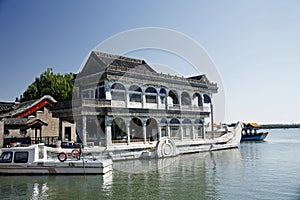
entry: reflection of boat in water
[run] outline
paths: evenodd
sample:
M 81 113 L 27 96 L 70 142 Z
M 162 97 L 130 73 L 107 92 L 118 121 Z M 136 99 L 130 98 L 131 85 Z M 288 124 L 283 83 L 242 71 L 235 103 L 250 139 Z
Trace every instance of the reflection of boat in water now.
M 197 161 L 194 162 L 199 162 L 203 161 L 206 156 L 209 155 L 208 152 L 199 152 L 201 153 L 197 153 L 181 155 L 175 157 L 171 157 L 156 159 L 140 159 L 128 160 L 118 161 L 114 162 L 113 168 L 115 172 L 116 171 L 123 172 L 131 174 L 143 174 L 156 171 L 163 172 L 170 172 L 170 170 L 176 168 L 182 164 L 179 163 L 184 163 L 186 164 L 196 159 Z
M 256 123 L 245 123 L 241 135 L 242 133 L 241 141 L 261 141 L 265 139 L 267 137 L 268 133 L 269 132 L 259 132 L 260 125 Z
M 81 150 L 75 149 L 69 152 L 69 154 L 66 152 L 55 152 L 60 149 L 57 149 L 46 147 L 42 144 L 37 145 L 32 145 L 27 147 L 23 147 L 3 148 L 2 153 L 0 157 L 0 175 L 13 174 L 47 174 L 51 175 L 60 174 L 104 174 L 112 170 L 112 160 L 100 160 L 96 158 L 91 158 L 85 157 L 81 155 Z M 50 155 L 57 155 L 57 158 Z
M 33 200 L 44 199 L 108 199 L 109 193 L 112 189 L 113 179 L 112 171 L 102 175 L 75 176 L 71 175 L 47 176 L 1 176 L 0 183 L 1 187 L 0 188 L 1 199 L 29 199 Z
M 123 172 L 131 174 L 140 174 L 151 173 L 157 171 L 160 173 L 168 172 L 169 173 L 177 171 L 182 166 L 186 167 L 191 166 L 195 167 L 200 165 L 206 162 L 210 164 L 215 163 L 219 163 L 219 167 L 231 165 L 238 167 L 242 167 L 242 159 L 239 147 L 233 149 L 229 149 L 221 151 L 200 152 L 198 153 L 185 154 L 174 157 L 170 157 L 157 159 L 135 159 L 131 160 L 115 161 L 113 167 L 114 172 L 118 171 L 119 172 Z M 212 169 L 209 166 L 208 169 Z M 216 167 L 215 165 L 211 167 Z

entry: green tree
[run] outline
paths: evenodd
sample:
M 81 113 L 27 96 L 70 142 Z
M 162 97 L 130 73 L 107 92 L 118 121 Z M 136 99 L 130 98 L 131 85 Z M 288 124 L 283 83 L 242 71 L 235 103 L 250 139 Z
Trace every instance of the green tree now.
M 27 90 L 20 96 L 20 101 L 22 102 L 34 99 L 36 99 L 40 98 L 45 95 L 50 95 L 58 101 L 60 101 L 71 100 L 72 98 L 73 87 L 75 76 L 73 73 L 68 73 L 64 75 L 59 74 L 54 74 L 52 70 L 52 68 L 48 68 L 47 70 L 38 77 L 35 80 L 32 84 L 28 86 Z

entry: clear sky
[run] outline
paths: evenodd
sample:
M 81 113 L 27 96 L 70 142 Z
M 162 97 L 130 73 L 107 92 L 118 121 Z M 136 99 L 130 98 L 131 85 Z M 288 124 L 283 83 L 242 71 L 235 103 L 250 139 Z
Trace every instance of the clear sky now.
M 231 122 L 239 120 L 261 122 L 288 122 L 300 122 L 300 20 L 300 1 L 294 0 L 283 0 L 216 1 L 106 1 L 85 1 L 67 0 L 37 1 L 0 0 L 0 101 L 13 101 L 22 94 L 30 83 L 50 66 L 58 73 L 78 72 L 81 64 L 91 50 L 101 42 L 111 36 L 120 32 L 135 28 L 150 27 L 159 27 L 172 29 L 183 33 L 192 38 L 204 47 L 216 65 L 222 79 L 226 97 L 226 109 L 224 121 Z M 184 71 L 183 64 L 169 60 L 165 54 L 143 53 L 138 55 L 140 59 L 144 59 L 151 63 L 158 63 L 170 65 L 177 71 Z

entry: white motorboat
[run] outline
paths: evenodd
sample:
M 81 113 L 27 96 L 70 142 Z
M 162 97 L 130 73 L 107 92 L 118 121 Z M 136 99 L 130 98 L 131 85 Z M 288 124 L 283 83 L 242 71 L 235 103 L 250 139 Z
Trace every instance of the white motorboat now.
M 67 151 L 66 149 L 57 148 L 53 148 L 47 147 L 42 144 L 37 144 L 25 147 L 1 148 L 2 153 L 0 157 L 0 175 L 19 175 L 24 174 L 31 175 L 40 174 L 44 175 L 71 174 L 106 174 L 112 170 L 112 159 L 102 159 L 99 157 L 83 156 L 81 149 L 75 149 Z

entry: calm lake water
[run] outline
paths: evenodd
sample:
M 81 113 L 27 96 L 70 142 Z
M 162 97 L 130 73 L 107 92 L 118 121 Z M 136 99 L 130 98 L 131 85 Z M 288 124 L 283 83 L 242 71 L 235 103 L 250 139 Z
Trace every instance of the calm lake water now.
M 271 130 L 265 142 L 253 142 L 241 143 L 240 148 L 209 153 L 202 153 L 185 155 L 169 159 L 115 162 L 113 173 L 103 176 L 12 176 L 4 176 L 0 177 L 0 199 L 98 199 L 210 199 L 226 199 L 230 200 L 235 199 L 251 200 L 256 199 L 300 199 L 300 129 L 289 129 L 285 130 Z

